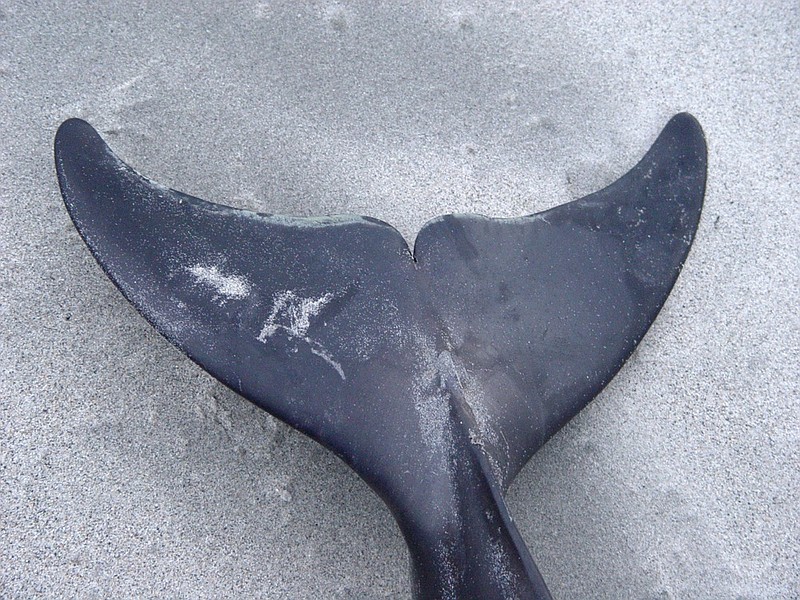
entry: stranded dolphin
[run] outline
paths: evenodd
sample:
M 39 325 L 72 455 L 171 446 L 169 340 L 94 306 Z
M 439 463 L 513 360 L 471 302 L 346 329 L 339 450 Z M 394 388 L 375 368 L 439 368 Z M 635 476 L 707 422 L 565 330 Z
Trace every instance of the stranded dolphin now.
M 394 227 L 370 217 L 289 218 L 259 214 L 210 203 L 151 182 L 118 159 L 90 125 L 74 118 L 61 124 L 55 139 L 56 170 L 64 201 L 77 229 L 108 276 L 151 324 L 189 357 L 230 388 L 327 447 L 350 465 L 389 506 L 409 547 L 415 599 L 545 599 L 551 596 L 507 511 L 502 495 L 527 460 L 609 382 L 648 330 L 676 280 L 697 229 L 705 189 L 706 148 L 701 126 L 687 113 L 673 117 L 645 156 L 628 174 L 599 192 L 532 216 L 502 220 L 473 215 L 447 215 L 428 222 L 419 233 L 412 252 Z

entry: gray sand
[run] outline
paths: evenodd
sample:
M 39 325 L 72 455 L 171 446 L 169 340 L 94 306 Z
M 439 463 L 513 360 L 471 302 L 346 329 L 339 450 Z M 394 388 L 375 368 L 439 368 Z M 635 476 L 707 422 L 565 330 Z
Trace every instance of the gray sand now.
M 761 8 L 695 1 L 676 6 L 583 2 L 394 4 L 379 8 L 343 3 L 201 3 L 175 10 L 119 1 L 104 7 L 32 2 L 0 3 L 0 228 L 2 345 L 0 349 L 0 596 L 7 598 L 408 598 L 405 546 L 387 510 L 360 480 L 328 452 L 223 388 L 159 337 L 116 291 L 86 250 L 62 207 L 51 159 L 51 138 L 62 119 L 77 115 L 95 123 L 122 157 L 157 182 L 215 201 L 270 212 L 304 215 L 344 212 L 371 215 L 395 224 L 410 241 L 424 221 L 440 213 L 473 211 L 504 217 L 534 212 L 599 189 L 632 167 L 673 113 L 687 109 L 699 118 L 708 136 L 710 160 L 706 207 L 694 248 L 672 296 L 640 348 L 607 390 L 533 459 L 510 490 L 511 510 L 556 599 L 737 599 L 800 598 L 800 352 L 799 293 L 800 3 L 788 1 Z

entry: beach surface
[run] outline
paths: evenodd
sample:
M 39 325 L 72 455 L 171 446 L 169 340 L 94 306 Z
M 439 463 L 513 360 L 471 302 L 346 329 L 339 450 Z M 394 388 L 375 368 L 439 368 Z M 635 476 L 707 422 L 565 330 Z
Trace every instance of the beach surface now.
M 283 2 L 102 3 L 0 1 L 0 427 L 0 596 L 4 598 L 139 598 L 410 599 L 406 547 L 387 509 L 365 484 L 333 455 L 219 384 L 156 333 L 121 296 L 90 255 L 64 209 L 54 171 L 51 142 L 58 125 L 69 116 L 89 120 L 124 160 L 155 181 L 207 200 L 264 212 L 292 215 L 364 214 L 390 222 L 411 242 L 424 222 L 440 214 L 474 212 L 505 218 L 537 212 L 601 189 L 636 164 L 673 113 L 691 111 L 705 129 L 709 148 L 708 191 L 695 244 L 670 298 L 640 347 L 607 389 L 533 458 L 509 490 L 508 507 L 556 600 L 800 599 L 800 3 L 454 2 L 411 3 Z

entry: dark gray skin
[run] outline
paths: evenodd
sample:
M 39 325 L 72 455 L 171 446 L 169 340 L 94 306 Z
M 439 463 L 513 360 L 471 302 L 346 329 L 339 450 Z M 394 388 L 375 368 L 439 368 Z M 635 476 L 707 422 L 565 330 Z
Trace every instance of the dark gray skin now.
M 674 116 L 641 162 L 613 185 L 589 196 L 530 217 L 500 220 L 474 215 L 450 215 L 432 220 L 419 232 L 413 254 L 395 228 L 374 219 L 348 216 L 305 219 L 262 215 L 214 204 L 162 187 L 142 177 L 116 157 L 87 122 L 73 119 L 62 124 L 55 139 L 56 169 L 67 209 L 94 256 L 119 289 L 161 333 L 224 384 L 341 456 L 380 496 L 393 512 L 410 549 L 415 598 L 425 599 L 548 599 L 550 594 L 508 514 L 502 494 L 528 459 L 607 384 L 641 340 L 669 294 L 688 252 L 700 217 L 706 174 L 706 149 L 702 131 L 692 116 Z

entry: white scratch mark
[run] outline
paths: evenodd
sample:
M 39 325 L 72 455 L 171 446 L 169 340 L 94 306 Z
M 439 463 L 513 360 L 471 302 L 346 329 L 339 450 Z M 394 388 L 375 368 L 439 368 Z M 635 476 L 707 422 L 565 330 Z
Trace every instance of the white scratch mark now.
M 292 291 L 288 290 L 275 295 L 272 310 L 261 332 L 258 337 L 259 341 L 264 342 L 279 330 L 283 330 L 293 337 L 306 338 L 311 322 L 332 299 L 334 295 L 327 293 L 318 298 L 302 298 Z
M 301 339 L 309 345 L 312 353 L 321 358 L 331 366 L 343 380 L 346 380 L 341 364 L 334 360 L 323 345 L 308 336 L 308 330 L 312 321 L 335 296 L 331 293 L 327 293 L 317 298 L 309 297 L 302 297 L 290 290 L 286 290 L 275 295 L 273 299 L 273 307 L 257 339 L 262 343 L 266 343 L 268 339 L 279 331 L 283 331 L 291 338 Z
M 340 363 L 333 360 L 322 348 L 322 346 L 305 337 L 305 340 L 310 344 L 312 353 L 320 357 L 328 363 L 338 373 L 342 380 L 346 380 L 345 375 Z
M 213 288 L 218 296 L 224 297 L 226 299 L 234 299 L 239 300 L 247 297 L 250 293 L 251 288 L 249 283 L 246 278 L 238 275 L 228 275 L 223 273 L 218 266 L 206 266 L 198 264 L 188 270 L 196 279 L 198 283 L 204 284 Z

